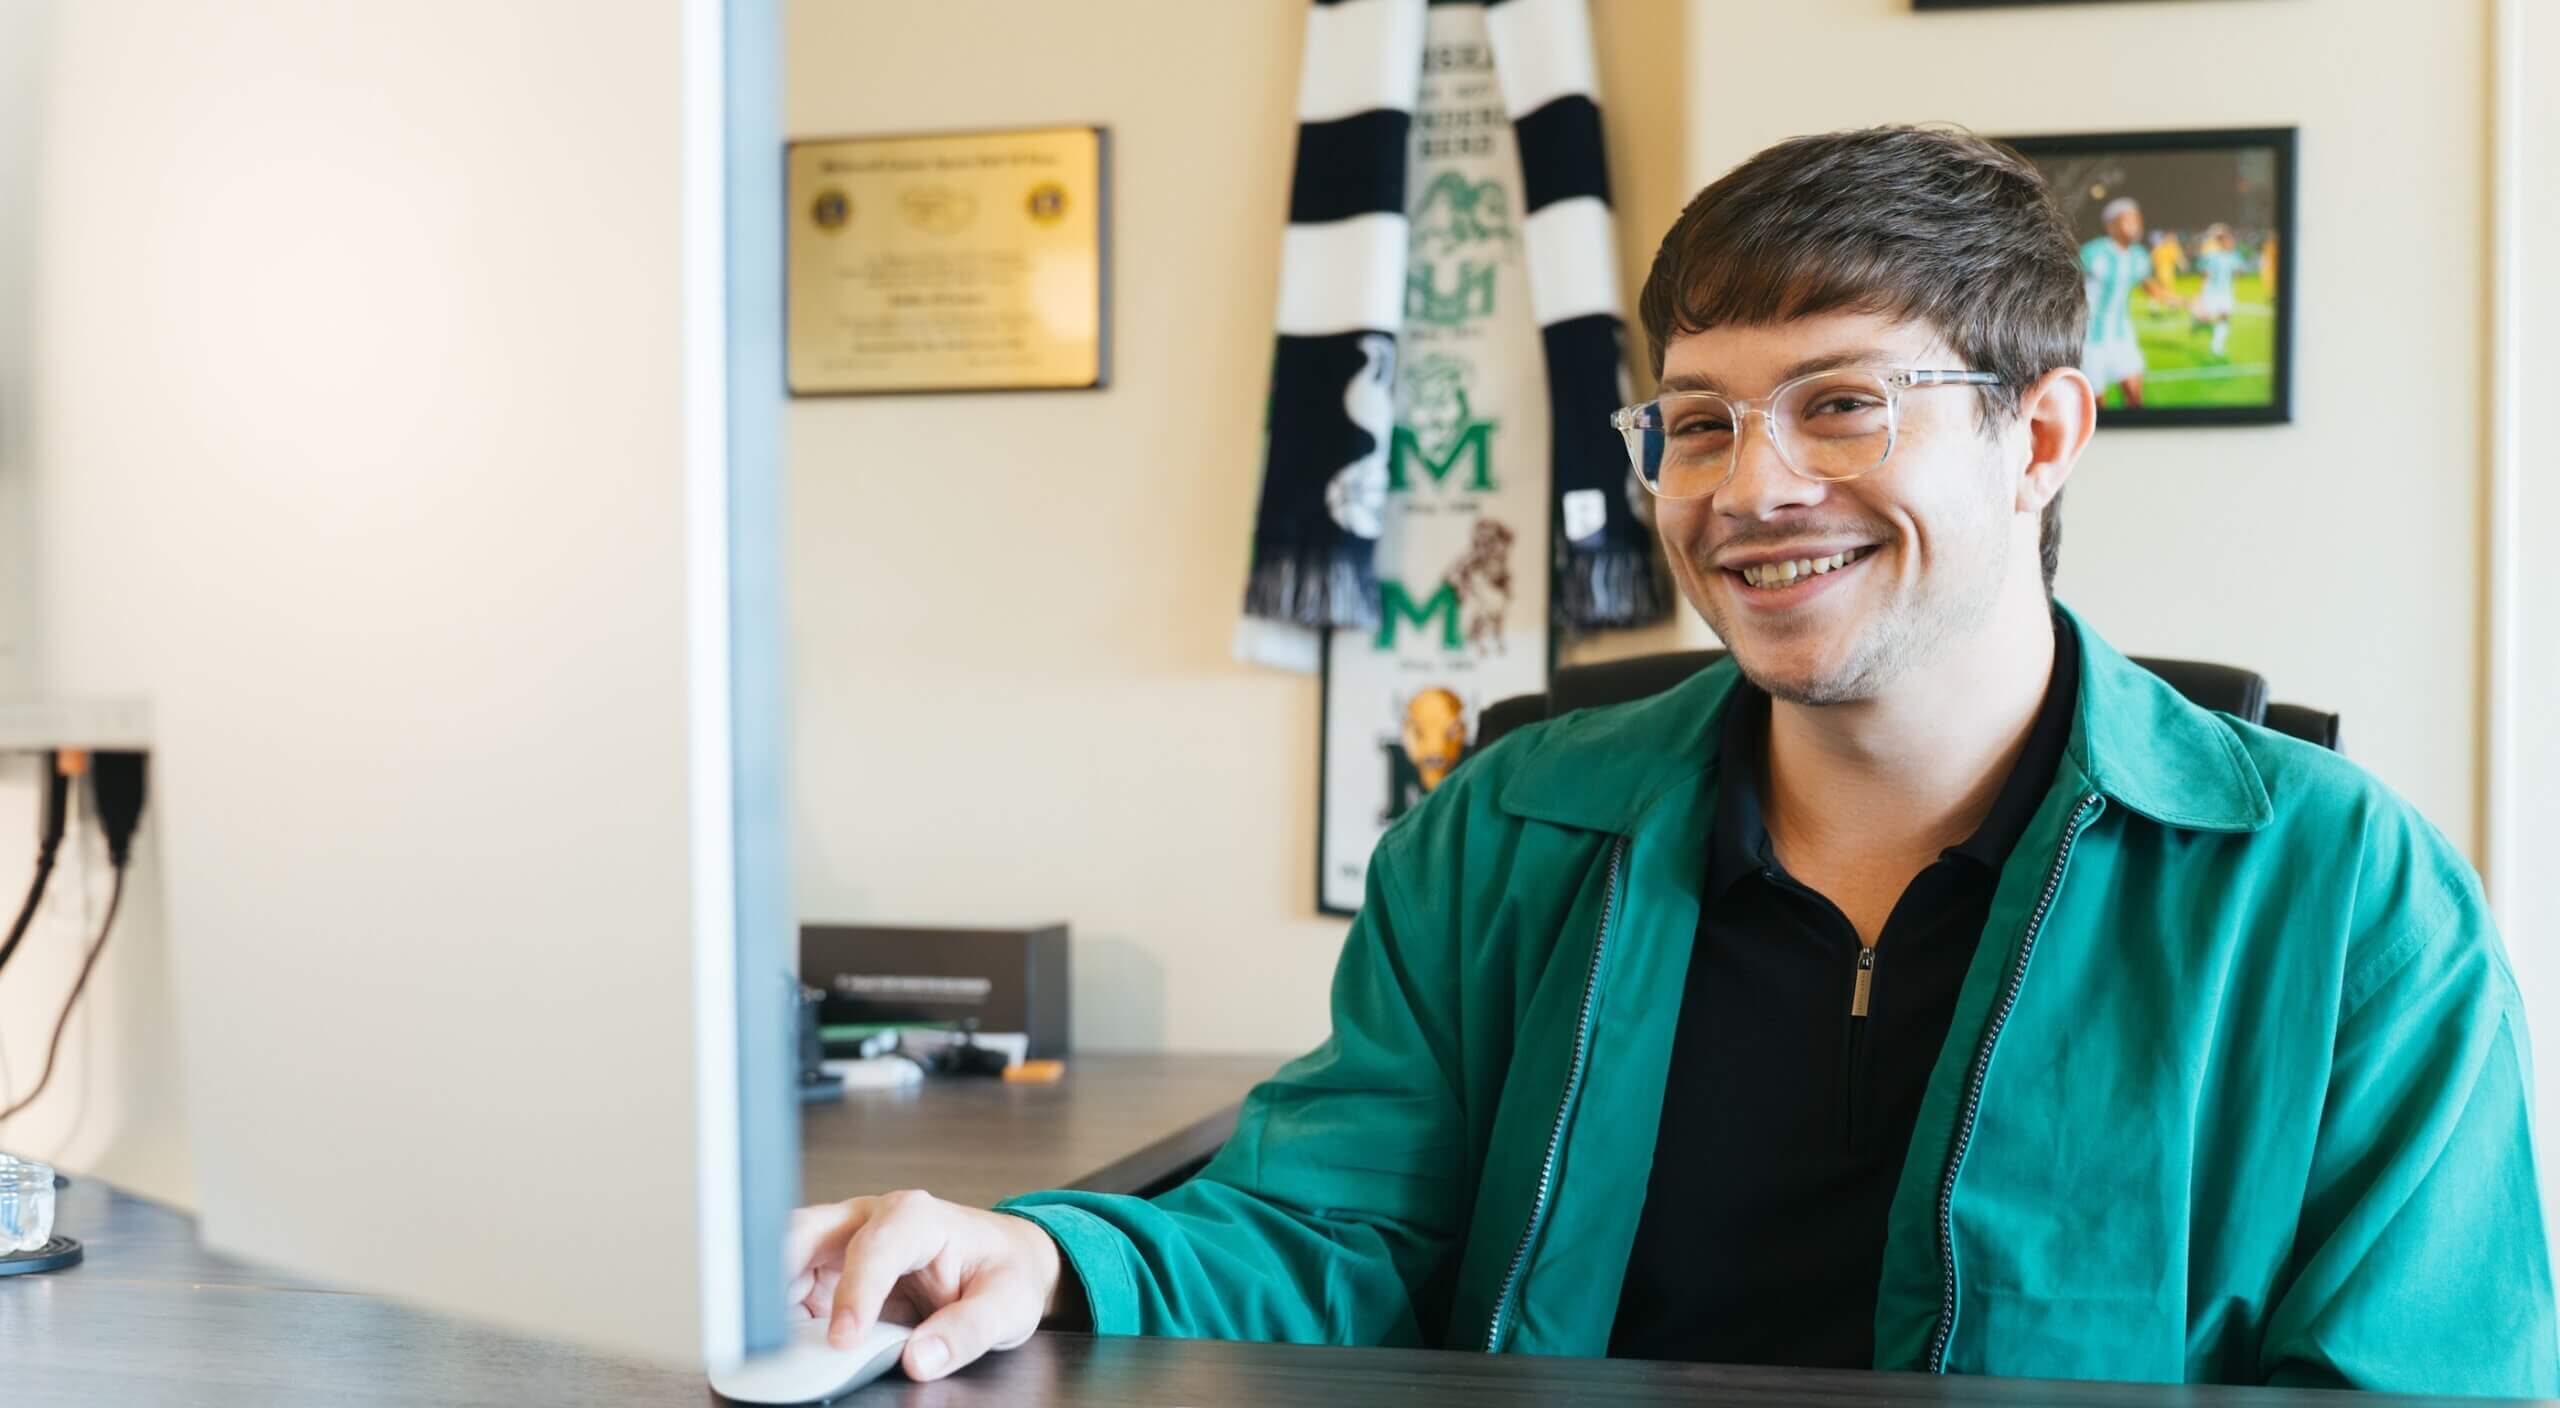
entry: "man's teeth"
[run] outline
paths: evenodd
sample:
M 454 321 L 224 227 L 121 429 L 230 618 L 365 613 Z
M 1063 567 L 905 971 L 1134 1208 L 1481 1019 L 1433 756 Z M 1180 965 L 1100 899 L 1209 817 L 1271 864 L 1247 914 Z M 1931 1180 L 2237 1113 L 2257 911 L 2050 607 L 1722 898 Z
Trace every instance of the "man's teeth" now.
M 1859 548 L 1824 557 L 1751 565 L 1740 569 L 1740 574 L 1749 585 L 1756 587 L 1774 587 L 1787 585 L 1800 578 L 1829 572 L 1864 557 L 1868 549 Z

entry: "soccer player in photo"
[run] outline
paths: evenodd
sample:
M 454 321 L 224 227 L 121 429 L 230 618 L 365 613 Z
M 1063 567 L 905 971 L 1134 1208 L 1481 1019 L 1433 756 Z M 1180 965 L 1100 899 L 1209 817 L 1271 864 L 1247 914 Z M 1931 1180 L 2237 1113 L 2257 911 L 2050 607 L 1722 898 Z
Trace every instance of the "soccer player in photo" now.
M 2244 260 L 2228 227 L 2217 222 L 2207 229 L 2195 265 L 2204 275 L 2203 288 L 2191 307 L 2195 322 L 2211 327 L 2210 355 L 2219 360 L 2227 360 L 2230 324 L 2234 308 L 2234 280 Z
M 2156 302 L 2174 304 L 2176 296 L 2154 277 L 2151 253 L 2144 243 L 2144 224 L 2139 205 L 2130 197 L 2116 197 L 2102 209 L 2102 235 L 2085 243 L 2080 250 L 2089 318 L 2081 367 L 2103 400 L 2110 388 L 2121 386 L 2126 407 L 2141 407 L 2146 362 L 2133 323 L 2131 301 L 2136 289 L 2149 287 Z
M 2151 253 L 2154 281 L 2164 287 L 2174 288 L 2176 279 L 2190 267 L 2187 251 L 2178 234 L 2172 230 L 2154 233 Z

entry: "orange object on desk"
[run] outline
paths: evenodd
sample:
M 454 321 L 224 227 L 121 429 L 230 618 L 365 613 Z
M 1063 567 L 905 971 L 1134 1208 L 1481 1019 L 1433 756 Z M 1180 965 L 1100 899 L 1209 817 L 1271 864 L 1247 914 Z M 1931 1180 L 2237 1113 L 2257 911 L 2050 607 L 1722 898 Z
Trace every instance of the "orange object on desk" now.
M 1003 1072 L 1004 1081 L 1019 1083 L 1056 1083 L 1064 1074 L 1064 1062 L 1056 1059 L 1023 1060 Z

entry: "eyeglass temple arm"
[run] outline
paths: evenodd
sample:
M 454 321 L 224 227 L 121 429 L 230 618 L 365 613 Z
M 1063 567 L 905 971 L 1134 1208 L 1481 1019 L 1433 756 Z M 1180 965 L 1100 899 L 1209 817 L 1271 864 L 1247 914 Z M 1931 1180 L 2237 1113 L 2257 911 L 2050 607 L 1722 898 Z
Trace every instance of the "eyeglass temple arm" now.
M 1996 373 L 1972 370 L 1934 370 L 1910 369 L 1894 374 L 1904 387 L 1957 384 L 1972 385 L 1994 385 L 2003 383 L 2004 378 Z M 1659 402 L 1648 402 L 1637 405 L 1619 408 L 1611 413 L 1610 422 L 1613 427 L 1623 432 L 1646 428 L 1642 423 L 1644 413 Z

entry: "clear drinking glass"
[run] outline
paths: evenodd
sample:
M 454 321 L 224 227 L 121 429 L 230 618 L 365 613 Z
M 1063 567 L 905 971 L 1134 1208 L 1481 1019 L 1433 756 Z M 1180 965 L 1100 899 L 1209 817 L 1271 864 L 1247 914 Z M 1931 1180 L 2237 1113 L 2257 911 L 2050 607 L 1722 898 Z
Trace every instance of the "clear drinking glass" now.
M 0 1153 L 0 1255 L 41 1250 L 51 1239 L 55 1213 L 55 1172 L 49 1165 L 26 1161 Z

